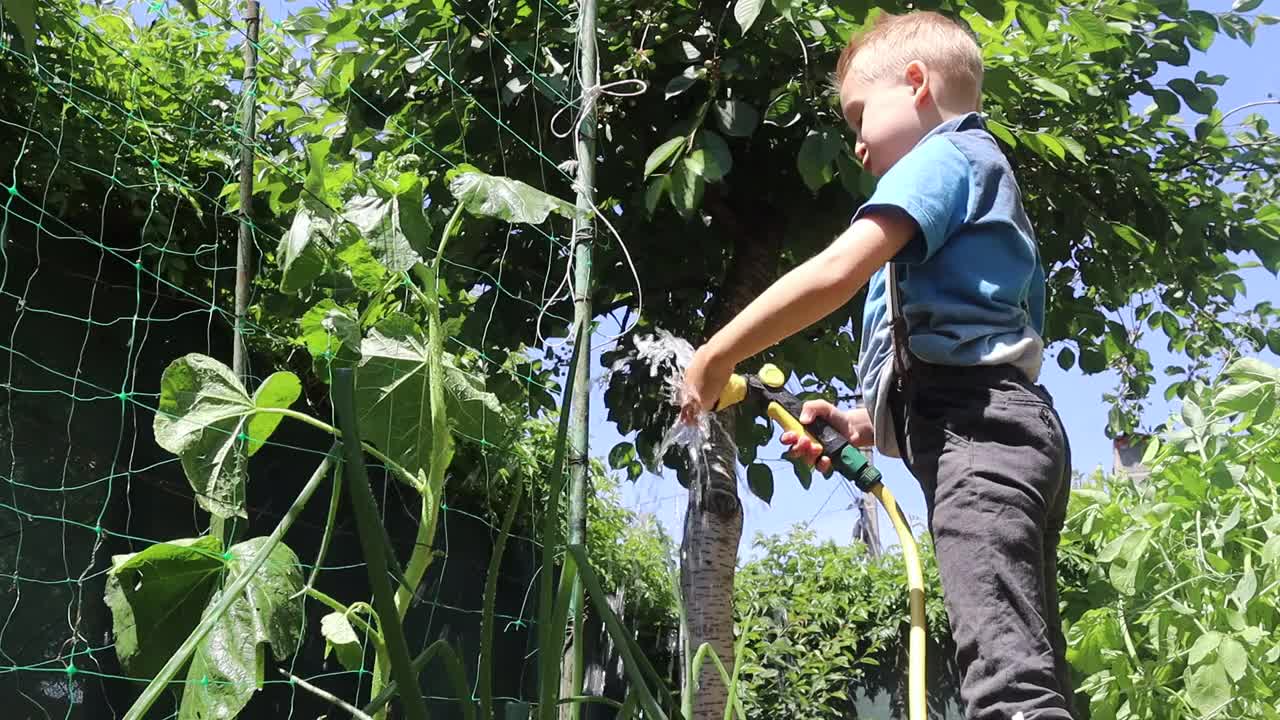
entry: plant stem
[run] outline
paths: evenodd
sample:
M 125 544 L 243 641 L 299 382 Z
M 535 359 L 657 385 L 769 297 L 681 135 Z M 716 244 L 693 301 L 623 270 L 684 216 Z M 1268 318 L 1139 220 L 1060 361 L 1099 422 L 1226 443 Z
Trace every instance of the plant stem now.
M 411 720 L 426 720 L 427 714 L 425 703 L 416 676 L 411 670 L 407 644 L 396 608 L 395 599 L 388 577 L 388 557 L 382 542 L 377 505 L 372 493 L 358 442 L 359 437 L 354 398 L 354 377 L 350 368 L 335 371 L 333 385 L 333 398 L 343 436 L 348 440 L 342 444 L 346 455 L 347 485 L 356 519 L 359 537 L 374 595 L 374 606 L 390 660 L 391 672 L 403 689 L 401 695 L 405 716 Z
M 564 489 L 565 479 L 563 471 L 572 398 L 576 374 L 569 372 L 565 386 L 548 484 L 548 494 L 544 510 L 542 537 L 542 566 L 538 605 L 538 647 L 547 650 L 538 655 L 538 720 L 554 720 L 560 676 L 558 669 L 561 658 L 559 652 L 552 652 L 550 648 L 561 647 L 563 639 L 563 624 L 555 622 L 555 575 L 556 552 L 561 542 L 559 523 L 560 496 Z M 574 367 L 589 335 L 586 324 L 574 323 L 575 339 L 570 367 Z M 560 627 L 560 637 L 556 637 L 556 627 Z
M 384 647 L 381 633 L 366 621 L 357 615 L 350 613 L 353 606 L 345 606 L 341 602 L 322 592 L 308 587 L 305 594 L 320 602 L 336 612 L 343 614 L 349 620 L 367 632 L 379 648 Z
M 480 643 L 480 655 L 478 663 L 478 686 L 482 720 L 493 720 L 492 666 L 493 656 L 493 639 L 497 584 L 503 556 L 513 521 L 523 498 L 523 483 L 515 483 L 516 490 L 503 520 L 499 535 L 492 549 L 485 585 L 482 607 L 482 625 Z
M 583 0 L 579 5 L 578 19 L 579 69 L 583 99 L 581 120 L 574 138 L 577 163 L 576 209 L 573 232 L 574 266 L 574 283 L 573 298 L 575 323 L 589 327 L 593 316 L 591 299 L 594 228 L 594 188 L 596 157 L 596 119 L 595 106 L 599 81 L 597 63 L 597 0 Z M 575 376 L 574 392 L 570 398 L 569 461 L 570 486 L 569 497 L 568 543 L 585 546 L 587 527 L 586 500 L 590 481 L 589 466 L 590 351 L 578 354 L 570 370 Z M 568 667 L 562 667 L 562 690 L 567 687 L 569 696 L 582 696 L 585 665 L 584 599 L 581 578 L 577 577 L 573 586 L 571 609 L 573 619 L 572 646 Z M 567 707 L 561 718 L 576 720 L 581 716 L 581 706 L 575 703 Z M 590 342 L 590 333 L 584 333 L 585 342 Z
M 277 414 L 305 423 L 341 439 L 342 434 L 339 429 L 307 414 L 287 408 L 276 408 L 265 407 L 255 409 L 253 412 Z M 404 467 L 373 446 L 362 441 L 360 444 L 361 448 L 387 467 L 404 482 L 415 489 L 419 487 L 418 479 Z
M 320 547 L 311 573 L 302 592 L 313 588 L 327 554 L 331 542 L 342 491 L 342 472 L 339 464 L 331 490 L 331 497 Z
M 287 671 L 280 668 L 279 672 L 290 680 L 292 684 L 296 685 L 324 700 L 349 713 L 358 720 L 374 720 L 359 709 L 331 693 L 311 684 Z
M 457 655 L 443 638 L 435 641 L 412 661 L 411 668 L 416 675 L 439 653 L 452 683 L 455 687 L 463 714 L 463 720 L 474 720 L 474 708 L 470 701 L 469 692 L 464 669 Z M 398 685 L 393 681 L 380 691 L 373 693 L 374 697 L 363 709 L 366 714 L 371 715 L 384 712 L 387 704 L 398 690 Z
M 164 691 L 168 684 L 188 661 L 198 645 L 208 634 L 252 580 L 291 526 L 296 521 L 302 510 L 325 478 L 334 460 L 336 443 L 304 486 L 293 503 L 249 564 L 224 591 L 218 600 L 170 659 L 149 683 L 125 715 L 125 720 L 141 720 Z

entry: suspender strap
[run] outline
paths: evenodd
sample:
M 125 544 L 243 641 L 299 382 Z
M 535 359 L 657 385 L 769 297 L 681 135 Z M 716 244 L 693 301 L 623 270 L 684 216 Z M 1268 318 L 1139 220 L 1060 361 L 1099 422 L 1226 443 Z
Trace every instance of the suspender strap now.
M 888 303 L 887 303 L 892 336 L 894 372 L 900 380 L 906 377 L 911 366 L 909 343 L 909 331 L 901 307 L 901 297 L 897 274 L 896 263 L 890 261 L 887 266 Z

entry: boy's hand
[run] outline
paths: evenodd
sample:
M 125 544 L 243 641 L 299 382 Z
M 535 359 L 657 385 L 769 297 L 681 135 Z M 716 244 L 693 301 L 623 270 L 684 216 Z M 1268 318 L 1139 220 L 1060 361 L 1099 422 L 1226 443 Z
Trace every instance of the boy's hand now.
M 680 417 L 686 424 L 694 424 L 703 412 L 710 411 L 718 400 L 733 371 L 733 366 L 718 359 L 707 345 L 703 345 L 695 353 L 685 372 L 682 384 Z
M 803 406 L 799 419 L 802 424 L 807 424 L 818 418 L 822 418 L 838 432 L 847 437 L 852 445 L 859 448 L 871 446 L 874 442 L 872 421 L 866 408 L 858 408 L 848 411 L 841 411 L 825 400 L 807 401 Z M 788 456 L 805 462 L 814 466 L 825 475 L 830 473 L 832 466 L 830 458 L 822 455 L 822 447 L 808 438 L 786 431 L 780 438 L 783 444 L 793 446 Z

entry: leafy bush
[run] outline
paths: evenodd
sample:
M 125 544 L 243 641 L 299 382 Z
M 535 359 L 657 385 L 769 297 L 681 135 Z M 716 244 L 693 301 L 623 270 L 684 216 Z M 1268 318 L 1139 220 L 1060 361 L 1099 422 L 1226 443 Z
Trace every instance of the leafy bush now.
M 1074 493 L 1064 545 L 1069 658 L 1084 679 L 1078 689 L 1088 696 L 1092 720 L 1132 718 L 1280 718 L 1274 688 L 1280 686 L 1280 633 L 1276 632 L 1280 582 L 1280 418 L 1275 412 L 1280 371 L 1258 360 L 1246 359 L 1232 364 L 1213 386 L 1197 385 L 1183 403 L 1179 425 L 1149 447 L 1144 460 L 1152 472 L 1146 479 L 1110 478 Z
M 905 568 L 900 557 L 869 558 L 862 544 L 842 546 L 830 541 L 816 543 L 813 532 L 798 526 L 789 535 L 762 537 L 755 542 L 762 551 L 759 558 L 746 564 L 737 576 L 736 606 L 739 632 L 747 635 L 739 661 L 744 700 L 750 717 L 853 718 L 855 688 L 897 686 L 905 671 L 909 620 Z M 931 548 L 924 542 L 921 548 L 929 597 L 925 611 L 930 634 L 938 641 L 931 643 L 930 653 L 940 660 L 951 656 L 945 612 L 936 589 L 939 583 Z

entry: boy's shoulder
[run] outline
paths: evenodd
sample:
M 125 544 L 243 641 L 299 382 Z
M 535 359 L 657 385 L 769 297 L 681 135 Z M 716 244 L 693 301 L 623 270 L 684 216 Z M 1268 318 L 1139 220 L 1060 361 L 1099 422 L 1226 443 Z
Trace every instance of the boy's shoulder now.
M 993 134 L 989 131 L 983 118 L 976 112 L 971 112 L 941 124 L 927 135 L 913 152 L 919 151 L 931 154 L 957 152 L 967 161 L 974 176 L 989 176 L 994 173 L 1013 175 L 1012 168 Z

